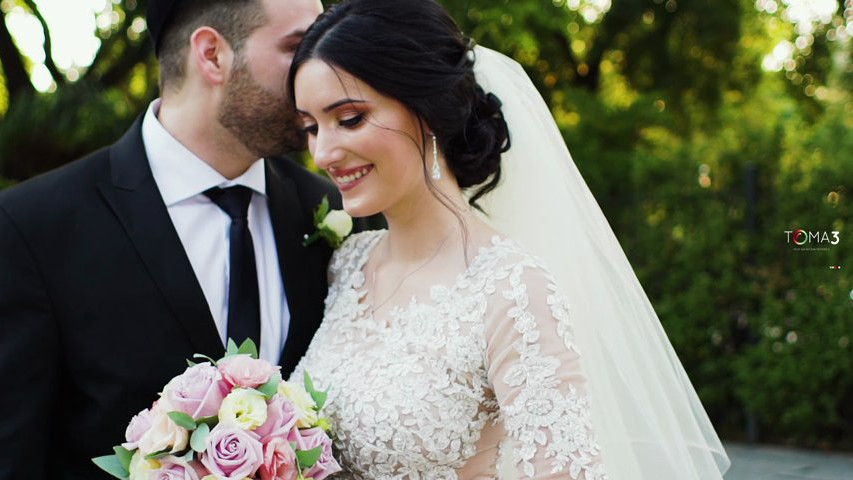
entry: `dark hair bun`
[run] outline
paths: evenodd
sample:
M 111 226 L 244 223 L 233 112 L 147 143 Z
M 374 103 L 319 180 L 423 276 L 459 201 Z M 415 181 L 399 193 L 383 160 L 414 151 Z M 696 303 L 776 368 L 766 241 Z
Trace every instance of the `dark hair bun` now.
M 463 129 L 447 140 L 445 155 L 447 162 L 462 189 L 484 184 L 471 197 L 472 205 L 483 195 L 494 189 L 500 178 L 500 168 L 501 154 L 509 149 L 510 143 L 508 128 L 501 109 L 502 102 L 493 93 L 485 93 L 481 86 L 474 83 L 473 100 L 470 113 Z

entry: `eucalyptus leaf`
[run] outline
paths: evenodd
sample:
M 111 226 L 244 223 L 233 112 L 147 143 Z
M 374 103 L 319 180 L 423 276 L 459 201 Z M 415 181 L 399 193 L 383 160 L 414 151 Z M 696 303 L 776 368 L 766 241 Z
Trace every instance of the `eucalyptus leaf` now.
M 321 410 L 325 404 L 327 397 L 327 392 L 320 392 L 314 391 L 316 392 L 309 392 L 316 405 L 316 410 Z
M 206 448 L 206 441 L 209 435 L 210 431 L 210 427 L 206 424 L 202 423 L 193 433 L 190 440 L 190 446 L 192 450 L 199 453 L 203 452 Z
M 202 417 L 195 421 L 197 425 L 205 424 L 212 429 L 219 423 L 218 415 L 211 415 L 213 416 Z
M 196 366 L 196 363 L 188 359 L 186 362 L 188 367 L 192 367 Z
M 316 406 L 316 410 L 322 409 L 326 401 L 327 397 L 327 392 L 317 391 L 314 386 L 311 378 L 308 372 L 304 370 L 303 375 L 304 386 L 307 393 L 309 393 L 314 401 Z
M 178 411 L 167 412 L 168 417 L 178 426 L 184 428 L 188 430 L 193 430 L 197 428 L 197 424 L 190 416 L 185 413 Z
M 296 450 L 295 452 L 298 462 L 300 469 L 304 469 L 312 467 L 316 463 L 320 456 L 322 452 L 322 446 L 318 446 L 310 450 Z
M 164 457 L 168 455 L 170 451 L 167 447 L 166 449 L 149 454 L 144 457 L 147 460 L 154 459 L 158 459 Z
M 250 355 L 254 359 L 258 359 L 258 350 L 256 345 L 251 338 L 247 338 L 243 342 L 238 349 L 237 354 L 245 354 Z
M 181 458 L 188 463 L 193 461 L 195 458 L 195 452 L 191 449 L 189 450 L 188 450 L 186 454 L 184 454 Z
M 271 399 L 277 392 L 278 386 L 282 379 L 280 373 L 274 373 L 266 383 L 258 387 L 257 390 L 262 393 L 267 401 Z
M 129 468 L 133 454 L 133 452 L 128 450 L 121 446 L 115 446 L 113 449 L 117 458 L 118 458 L 121 464 L 124 469 L 129 471 Z
M 225 357 L 237 354 L 239 349 L 234 340 L 230 338 L 228 338 L 227 342 L 226 353 Z
M 118 479 L 125 480 L 129 480 L 129 473 L 127 469 L 123 467 L 117 455 L 109 455 L 98 457 L 92 459 L 93 463 L 107 473 Z

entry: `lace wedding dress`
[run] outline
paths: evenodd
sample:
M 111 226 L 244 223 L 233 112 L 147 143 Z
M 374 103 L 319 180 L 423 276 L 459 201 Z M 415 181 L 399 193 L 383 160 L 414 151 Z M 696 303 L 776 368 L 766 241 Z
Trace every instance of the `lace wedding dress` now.
M 331 421 L 344 470 L 343 478 L 370 479 L 466 479 L 503 478 L 498 458 L 510 458 L 519 478 L 567 478 L 589 480 L 607 478 L 589 412 L 579 349 L 573 343 L 571 312 L 545 268 L 512 241 L 496 237 L 477 254 L 453 285 L 433 285 L 427 298 L 412 298 L 410 304 L 393 308 L 389 319 L 374 320 L 365 301 L 366 287 L 362 267 L 384 231 L 372 231 L 351 236 L 335 254 L 330 265 L 331 284 L 323 322 L 292 378 L 300 378 L 308 370 L 318 388 L 329 390 L 325 411 Z

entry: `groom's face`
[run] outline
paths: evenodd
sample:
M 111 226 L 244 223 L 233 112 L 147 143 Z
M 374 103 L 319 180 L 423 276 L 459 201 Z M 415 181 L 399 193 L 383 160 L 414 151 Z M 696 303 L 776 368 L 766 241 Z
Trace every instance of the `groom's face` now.
M 304 137 L 301 131 L 300 122 L 287 99 L 286 90 L 286 79 L 294 53 L 307 29 L 323 9 L 319 0 L 261 0 L 267 19 L 266 23 L 252 32 L 243 45 L 235 54 L 232 71 L 225 88 L 225 94 L 219 113 L 219 121 L 236 135 L 252 153 L 260 157 L 272 156 L 304 148 Z

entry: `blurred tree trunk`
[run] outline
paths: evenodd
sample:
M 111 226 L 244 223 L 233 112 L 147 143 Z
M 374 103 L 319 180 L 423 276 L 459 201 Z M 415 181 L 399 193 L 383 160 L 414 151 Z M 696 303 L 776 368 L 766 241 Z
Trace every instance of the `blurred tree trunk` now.
M 5 22 L 5 12 L 0 23 L 0 63 L 9 95 L 6 111 L 0 113 L 0 179 L 22 180 L 59 166 L 114 141 L 157 94 L 157 66 L 147 34 L 139 28 L 147 3 L 143 0 L 126 0 L 109 4 L 118 21 L 107 29 L 100 29 L 94 32 L 102 43 L 92 62 L 75 81 L 68 81 L 51 56 L 52 38 L 46 21 L 34 0 L 18 0 L 17 5 L 28 10 L 44 31 L 44 64 L 56 84 L 56 89 L 47 94 L 38 93 L 30 79 L 31 61 L 17 47 Z
M 0 22 L 0 62 L 5 80 L 5 86 L 9 93 L 9 104 L 13 102 L 23 94 L 28 93 L 33 93 L 35 90 L 31 82 L 22 57 L 18 50 L 6 25 L 5 14 Z

